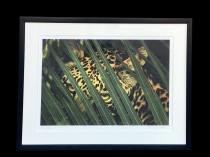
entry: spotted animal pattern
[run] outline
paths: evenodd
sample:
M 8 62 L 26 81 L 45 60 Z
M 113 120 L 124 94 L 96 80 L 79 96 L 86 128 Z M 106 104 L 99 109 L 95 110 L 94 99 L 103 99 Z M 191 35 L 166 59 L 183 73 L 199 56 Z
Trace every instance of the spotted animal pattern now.
M 123 64 L 126 64 L 130 70 L 134 71 L 132 63 L 129 57 L 125 55 L 122 58 L 121 55 L 122 53 L 116 50 L 114 51 L 104 48 L 103 51 L 110 65 L 114 71 L 119 80 L 120 84 L 127 94 L 135 110 L 139 116 L 141 120 L 144 125 L 155 125 L 154 118 L 151 111 L 150 112 L 149 106 L 145 98 L 144 91 L 135 78 L 131 75 L 130 71 L 123 68 Z M 117 113 L 111 97 L 101 76 L 97 69 L 95 64 L 91 57 L 86 55 L 81 55 L 80 62 L 85 71 L 93 85 L 100 94 L 102 98 L 112 114 L 116 119 L 119 117 Z M 148 80 L 153 89 L 159 97 L 163 105 L 164 109 L 167 114 L 169 113 L 169 95 L 168 90 L 161 86 L 161 85 L 158 81 L 154 79 L 153 75 L 148 73 L 146 68 L 144 68 L 147 63 L 144 58 L 149 58 L 148 54 L 144 47 L 140 47 L 137 51 L 135 56 L 143 68 L 148 77 Z M 69 71 L 76 81 L 78 85 L 82 90 L 89 100 L 92 97 L 83 78 L 81 73 L 74 63 L 70 61 L 66 65 Z M 63 75 L 61 80 L 64 85 L 69 91 L 76 101 L 78 99 L 78 95 L 68 79 L 66 75 Z M 101 58 L 100 60 L 100 55 L 96 51 L 96 55 L 99 59 L 100 63 L 106 72 L 106 67 Z M 84 107 L 80 106 L 81 111 L 85 111 Z M 120 125 L 120 120 L 119 123 Z

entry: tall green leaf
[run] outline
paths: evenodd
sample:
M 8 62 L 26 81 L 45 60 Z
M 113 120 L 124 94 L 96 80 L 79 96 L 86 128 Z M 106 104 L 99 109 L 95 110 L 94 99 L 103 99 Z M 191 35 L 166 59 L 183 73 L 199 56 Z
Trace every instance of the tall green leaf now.
M 43 124 L 48 125 L 52 125 L 56 124 L 56 123 L 53 118 L 46 106 L 46 103 L 45 105 L 42 99 L 41 113 L 42 118 L 43 117 L 45 123 L 44 124 L 41 120 L 41 126 Z
M 71 96 L 69 92 L 63 85 L 60 80 L 58 75 L 53 71 L 49 68 L 49 73 L 52 77 L 57 88 L 58 88 L 58 92 L 63 94 L 66 97 L 64 98 L 60 97 L 60 102 L 61 100 L 63 104 L 64 102 L 64 106 L 67 112 L 68 113 L 72 115 L 73 121 L 75 121 L 75 124 L 79 125 L 82 124 L 88 124 L 88 123 L 85 119 L 85 117 L 83 113 L 82 114 L 78 107 L 72 96 Z
M 141 66 L 135 56 L 133 52 L 131 52 L 130 48 L 129 50 L 129 46 L 128 42 L 124 41 L 121 42 L 125 45 L 125 49 L 126 48 L 133 65 L 136 73 L 137 75 L 138 81 L 142 88 L 144 92 L 145 96 L 146 99 L 153 114 L 156 123 L 162 125 L 167 125 L 168 123 L 168 118 L 164 110 L 161 102 L 159 98 L 155 92 L 153 90 L 150 84 L 149 83 L 147 78 L 143 71 L 142 67 Z
M 49 49 L 52 55 L 57 63 L 61 69 L 67 76 L 67 77 L 76 91 L 76 92 L 81 99 L 85 107 L 87 113 L 90 118 L 90 120 L 91 120 L 93 124 L 101 124 L 100 120 L 97 115 L 92 105 L 92 104 L 85 95 L 77 84 L 75 80 L 72 75 L 71 75 L 69 71 L 64 64 L 59 58 L 55 52 L 50 46 Z
M 126 92 L 125 91 L 122 87 L 115 73 L 111 67 L 108 61 L 99 44 L 96 40 L 93 40 L 93 42 L 98 52 L 106 67 L 108 72 L 110 75 L 112 82 L 122 101 L 122 103 L 124 106 L 130 117 L 133 124 L 141 124 L 140 118 L 137 113 L 134 109 L 134 108 L 131 103 Z
M 142 40 L 140 41 L 143 46 L 144 46 L 147 51 L 152 63 L 156 69 L 159 74 L 161 79 L 162 79 L 162 81 L 167 89 L 169 88 L 169 75 L 168 71 L 160 61 L 148 47 L 146 43 Z
M 42 99 L 48 110 L 51 114 L 53 118 L 57 125 L 58 124 L 69 124 L 69 123 L 66 119 L 65 117 L 67 116 L 65 114 L 60 107 L 54 100 L 55 100 L 49 89 L 44 82 L 42 85 Z
M 114 104 L 112 105 L 115 105 L 117 112 L 119 115 L 121 119 L 122 123 L 122 124 L 126 124 L 128 125 L 130 120 L 128 116 L 127 118 L 127 113 L 125 109 L 123 108 L 122 103 L 117 93 L 113 87 L 114 87 L 114 86 L 111 81 L 109 77 L 106 73 L 102 66 L 101 65 L 98 59 L 89 42 L 88 41 L 84 41 L 85 44 L 92 58 L 93 59 L 100 74 L 101 75 L 104 82 L 105 83 Z
M 80 71 L 83 78 L 86 83 L 90 93 L 92 96 L 92 97 L 96 104 L 100 114 L 102 117 L 102 121 L 103 119 L 104 123 L 109 125 L 111 124 L 115 124 L 115 120 L 113 118 L 111 114 L 108 110 L 105 103 L 96 89 L 91 82 L 88 76 L 82 66 L 79 60 L 75 54 L 71 49 L 67 41 L 63 41 L 64 46 L 65 44 L 66 51 L 65 51 L 68 56 L 75 62 L 77 67 Z

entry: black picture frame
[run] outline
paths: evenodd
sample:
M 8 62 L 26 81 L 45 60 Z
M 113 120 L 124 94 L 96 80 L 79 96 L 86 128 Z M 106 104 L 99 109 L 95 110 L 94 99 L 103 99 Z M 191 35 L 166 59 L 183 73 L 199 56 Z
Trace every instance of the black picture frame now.
M 191 137 L 191 106 L 192 100 L 191 101 L 192 92 L 191 94 L 192 84 L 192 18 L 81 18 L 70 18 L 64 17 L 66 18 L 58 17 L 20 17 L 20 23 L 19 46 L 19 77 L 18 92 L 17 115 L 17 120 L 16 143 L 16 150 L 20 151 L 31 150 L 190 150 L 192 146 Z M 129 23 L 127 24 L 133 23 L 137 23 L 160 24 L 175 24 L 180 23 L 187 24 L 187 86 L 186 121 L 186 145 L 22 145 L 22 131 L 23 109 L 23 103 L 24 69 L 24 48 L 25 38 L 24 40 L 25 32 L 25 22 L 33 22 L 56 23 Z

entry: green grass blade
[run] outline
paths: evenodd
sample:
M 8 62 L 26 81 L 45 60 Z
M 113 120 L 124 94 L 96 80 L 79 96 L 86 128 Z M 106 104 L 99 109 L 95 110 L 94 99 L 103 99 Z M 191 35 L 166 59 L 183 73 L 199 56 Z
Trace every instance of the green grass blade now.
M 60 80 L 58 75 L 55 73 L 49 68 L 48 71 L 49 69 L 49 74 L 51 75 L 57 88 L 58 88 L 58 92 L 63 94 L 65 97 L 65 99 L 61 97 L 60 100 L 61 101 L 64 103 L 64 106 L 68 114 L 69 113 L 71 116 L 72 114 L 72 118 L 76 125 L 77 124 L 88 124 L 88 123 L 85 119 L 84 115 L 79 109 L 77 105 L 76 107 L 76 103 L 73 98 L 70 94 L 68 90 L 64 87 Z M 49 65 L 47 66 L 49 67 Z
M 57 113 L 56 115 L 51 108 L 49 101 L 48 103 L 49 99 L 48 101 L 46 97 L 45 99 L 46 95 L 45 97 L 43 93 L 42 98 L 42 105 L 45 106 L 47 111 L 48 111 L 52 118 L 55 124 L 58 124 L 60 120 L 59 115 L 57 117 Z
M 146 43 L 142 40 L 140 41 L 141 43 L 147 51 L 152 63 L 156 69 L 162 80 L 161 82 L 163 82 L 165 87 L 166 87 L 168 91 L 169 85 L 169 75 L 168 71 L 160 61 L 148 47 Z
M 72 75 L 71 75 L 69 71 L 61 60 L 57 55 L 54 50 L 50 47 L 49 48 L 49 49 L 51 53 L 58 65 L 61 69 L 67 76 L 67 77 L 71 83 L 74 88 L 75 88 L 76 92 L 81 99 L 85 107 L 87 113 L 90 118 L 90 120 L 91 120 L 93 124 L 101 124 L 100 120 L 97 115 L 96 112 L 95 112 L 91 102 L 88 99 L 77 84 L 75 80 Z
M 46 104 L 46 106 L 51 114 L 57 125 L 58 124 L 68 124 L 70 123 L 66 120 L 66 116 L 65 114 L 60 107 L 55 101 L 55 99 L 51 93 L 51 92 L 47 86 L 46 86 L 44 82 L 42 85 L 42 96 L 44 104 Z
M 122 124 L 127 124 L 128 126 L 130 119 L 126 117 L 127 113 L 123 107 L 122 108 L 122 103 L 117 93 L 113 87 L 114 87 L 109 77 L 106 73 L 102 66 L 101 65 L 96 55 L 95 54 L 95 53 L 90 44 L 88 41 L 84 41 L 85 44 L 92 58 L 93 59 L 100 74 L 101 75 L 104 82 L 105 83 L 113 102 L 120 117 L 122 122 Z
M 108 61 L 99 44 L 96 40 L 93 40 L 93 42 L 98 52 L 106 67 L 108 72 L 110 75 L 112 82 L 116 89 L 120 97 L 125 108 L 128 113 L 128 114 L 130 117 L 133 124 L 141 124 L 140 118 L 137 113 L 134 109 L 134 108 L 131 103 L 126 92 L 125 91 L 122 87 L 116 75 L 110 65 Z
M 64 98 L 61 98 L 63 105 L 66 106 L 66 110 L 69 110 L 67 109 L 68 107 L 70 111 L 71 109 L 71 115 L 70 113 L 71 120 L 74 122 L 71 124 L 76 125 L 88 125 L 88 123 L 85 118 L 85 115 L 82 114 L 80 110 L 79 112 L 79 109 L 75 109 L 76 107 L 75 105 L 77 104 L 70 104 L 72 103 L 67 100 L 69 99 L 67 99 L 63 97 Z
M 42 116 L 45 122 L 45 124 L 43 123 L 42 122 L 41 120 L 41 125 L 52 125 L 56 124 L 52 116 L 48 110 L 46 106 L 46 103 L 45 105 L 42 99 L 41 113 L 41 117 Z
M 149 83 L 147 78 L 143 71 L 142 67 L 141 66 L 137 60 L 133 52 L 131 52 L 129 48 L 129 44 L 125 41 L 122 41 L 126 48 L 133 65 L 136 73 L 137 75 L 138 81 L 142 88 L 144 92 L 145 96 L 146 99 L 152 112 L 154 117 L 157 124 L 164 125 L 168 124 L 168 118 L 164 110 L 161 102 L 159 98 L 155 92 L 153 90 L 150 84 Z
M 75 62 L 77 67 L 80 71 L 83 78 L 86 83 L 90 93 L 91 94 L 93 99 L 96 104 L 100 114 L 102 117 L 103 122 L 108 125 L 115 124 L 115 120 L 114 120 L 112 115 L 111 114 L 108 110 L 105 103 L 96 89 L 91 82 L 88 76 L 82 66 L 79 60 L 75 54 L 71 49 L 67 41 L 63 41 L 63 45 L 64 44 L 67 51 L 65 51 L 68 56 Z

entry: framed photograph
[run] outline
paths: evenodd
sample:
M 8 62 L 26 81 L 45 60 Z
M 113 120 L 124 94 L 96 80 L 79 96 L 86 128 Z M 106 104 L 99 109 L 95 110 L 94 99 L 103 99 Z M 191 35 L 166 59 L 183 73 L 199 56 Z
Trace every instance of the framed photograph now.
M 136 18 L 76 18 L 20 17 L 20 26 L 19 98 L 18 105 L 17 150 L 36 150 L 113 149 L 191 149 L 191 63 L 192 19 Z

